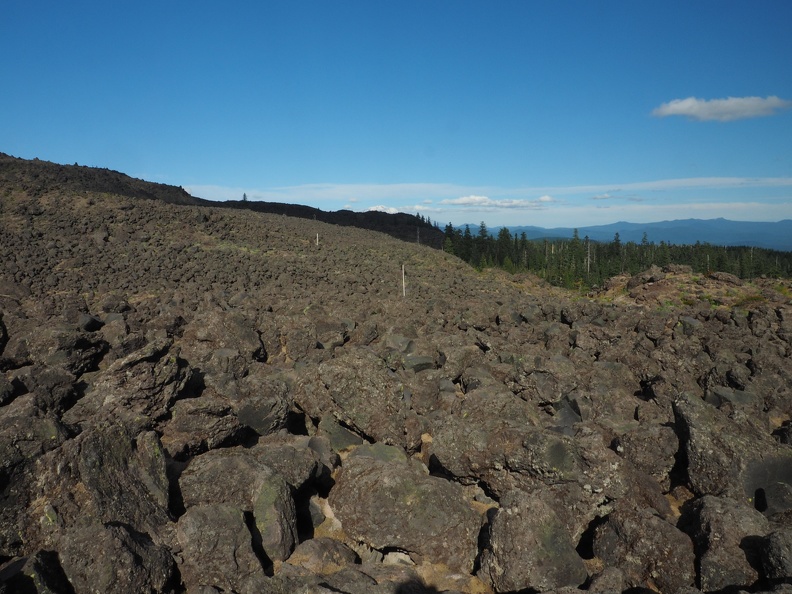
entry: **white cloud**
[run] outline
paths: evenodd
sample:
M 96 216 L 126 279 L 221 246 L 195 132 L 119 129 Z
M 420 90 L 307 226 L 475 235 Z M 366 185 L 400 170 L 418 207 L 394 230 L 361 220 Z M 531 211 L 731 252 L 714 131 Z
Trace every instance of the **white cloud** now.
M 613 201 L 621 201 L 640 202 L 644 201 L 644 198 L 635 194 L 626 194 L 618 190 L 614 190 L 614 195 L 608 192 L 591 196 L 590 199 L 596 201 L 604 201 L 608 200 Z
M 472 195 L 458 198 L 441 200 L 440 204 L 447 205 L 473 207 L 492 209 L 538 209 L 545 208 L 547 204 L 555 201 L 552 197 L 545 195 L 535 200 L 521 199 L 492 199 L 486 196 Z
M 447 209 L 437 207 L 425 204 L 415 204 L 417 205 L 400 207 L 400 212 L 411 213 L 433 213 L 431 212 L 437 213 L 446 212 Z
M 683 99 L 676 99 L 666 103 L 653 110 L 652 114 L 658 117 L 675 116 L 684 116 L 701 121 L 711 120 L 726 121 L 774 115 L 776 111 L 792 107 L 792 101 L 784 100 L 776 96 L 769 96 L 765 98 L 757 97 L 732 97 L 708 100 L 691 97 Z
M 390 214 L 396 214 L 401 211 L 395 208 L 382 205 L 376 205 L 366 209 L 367 212 L 382 212 Z
M 453 205 L 463 205 L 468 206 L 472 205 L 479 206 L 490 205 L 492 202 L 490 198 L 483 196 L 470 195 L 468 196 L 452 199 L 446 199 L 441 201 L 440 204 Z

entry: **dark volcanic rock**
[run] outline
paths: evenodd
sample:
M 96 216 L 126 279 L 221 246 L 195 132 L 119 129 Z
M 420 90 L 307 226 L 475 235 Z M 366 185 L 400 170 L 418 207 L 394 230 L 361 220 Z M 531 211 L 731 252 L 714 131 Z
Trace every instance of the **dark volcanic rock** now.
M 699 562 L 699 586 L 704 591 L 718 591 L 734 585 L 749 589 L 760 577 L 755 568 L 758 564 L 760 544 L 770 528 L 767 519 L 760 513 L 742 503 L 727 499 L 714 497 L 708 495 L 694 502 L 687 513 L 690 517 L 685 521 L 691 525 L 688 530 L 696 545 Z
M 232 406 L 226 400 L 208 395 L 195 398 L 185 399 L 176 401 L 171 408 L 171 419 L 163 431 L 162 442 L 169 455 L 173 458 L 182 459 L 191 455 L 196 455 L 226 443 L 233 443 L 243 431 L 243 427 L 234 413 Z
M 147 535 L 135 532 L 127 525 L 116 523 L 106 525 L 88 520 L 85 525 L 75 525 L 65 533 L 59 555 L 65 575 L 76 592 L 173 592 L 178 585 L 175 572 L 175 563 L 169 551 L 164 547 L 155 545 Z
M 8 341 L 8 332 L 6 327 L 3 321 L 3 313 L 4 312 L 0 311 L 0 355 L 2 355 L 5 347 Z
M 250 450 L 258 461 L 278 473 L 295 490 L 299 490 L 305 487 L 315 486 L 325 479 L 329 479 L 330 470 L 338 464 L 337 457 L 332 451 L 325 438 L 317 436 L 311 437 L 279 434 L 268 436 L 258 441 L 257 445 Z
M 0 407 L 10 402 L 13 398 L 17 390 L 15 386 L 4 375 L 0 374 Z
M 154 432 L 143 432 L 133 438 L 124 426 L 116 424 L 100 424 L 63 443 L 60 447 L 45 453 L 28 472 L 34 472 L 37 480 L 27 483 L 28 492 L 17 494 L 17 501 L 27 503 L 19 512 L 18 520 L 27 519 L 23 529 L 16 528 L 25 545 L 39 548 L 58 547 L 64 540 L 66 531 L 86 517 L 91 517 L 104 524 L 121 523 L 137 533 L 145 534 L 158 545 L 169 542 L 173 526 L 172 516 L 169 509 L 170 489 L 164 453 Z
M 782 581 L 788 583 L 792 583 L 792 529 L 786 528 L 770 533 L 760 544 L 761 550 L 760 563 L 765 578 L 773 582 Z
M 522 458 L 524 467 L 533 464 L 528 459 L 532 455 L 523 447 L 523 441 L 541 431 L 533 426 L 532 419 L 538 415 L 529 404 L 507 391 L 488 388 L 482 388 L 468 392 L 455 407 L 452 416 L 439 417 L 433 432 L 431 451 L 436 462 L 445 470 L 465 482 L 474 483 L 482 479 L 486 480 L 490 488 L 497 491 L 503 487 L 502 471 L 518 466 L 517 458 Z M 536 465 L 558 476 L 575 470 L 577 461 L 567 448 L 569 442 L 559 435 L 552 434 L 552 443 L 545 442 L 543 446 L 551 459 L 537 460 Z M 537 469 L 535 474 L 539 475 L 543 470 Z
M 695 493 L 724 496 L 749 503 L 761 511 L 771 514 L 792 509 L 792 497 L 787 495 L 787 489 L 792 488 L 792 447 L 776 442 L 768 433 L 764 433 L 748 417 L 737 412 L 729 416 L 695 396 L 685 394 L 674 404 L 687 459 L 687 467 L 690 483 Z
M 244 511 L 252 511 L 254 502 L 260 489 L 273 475 L 273 471 L 260 462 L 256 456 L 248 449 L 238 447 L 213 450 L 194 457 L 179 477 L 179 486 L 184 505 L 188 508 L 194 505 L 224 503 L 232 504 Z M 234 480 L 230 482 L 224 479 L 228 476 L 233 476 Z
M 71 437 L 68 429 L 51 413 L 44 413 L 37 407 L 34 395 L 24 394 L 0 409 L 0 490 L 0 556 L 23 555 L 29 551 L 27 541 L 32 538 L 31 533 L 37 528 L 29 522 L 28 507 L 35 496 L 35 483 L 40 477 L 35 464 L 41 456 L 58 448 Z
M 297 541 L 297 521 L 295 504 L 290 487 L 283 478 L 274 473 L 260 488 L 253 506 L 253 513 L 261 547 L 271 561 L 282 561 L 289 557 Z
M 589 576 L 582 560 L 576 552 L 569 534 L 550 506 L 545 503 L 519 491 L 510 491 L 501 498 L 500 506 L 491 522 L 489 546 L 482 554 L 480 574 L 499 592 L 525 590 L 548 591 L 567 586 L 581 586 Z
M 339 424 L 332 416 L 328 414 L 322 417 L 317 426 L 320 435 L 325 435 L 334 450 L 340 451 L 363 444 L 363 439 L 358 435 Z
M 663 592 L 674 592 L 684 587 L 693 585 L 696 577 L 693 544 L 687 535 L 683 533 L 666 521 L 646 510 L 619 509 L 608 516 L 607 521 L 596 529 L 593 548 L 595 555 L 607 564 L 621 568 L 625 576 L 625 583 L 631 587 L 648 588 Z
M 258 543 L 271 561 L 282 560 L 288 557 L 296 542 L 297 533 L 295 505 L 290 487 L 283 478 L 264 464 L 251 449 L 231 448 L 210 451 L 194 458 L 180 477 L 179 484 L 184 504 L 188 510 L 195 506 L 219 504 L 227 504 L 251 515 L 258 531 Z M 229 483 L 227 476 L 234 476 L 234 481 Z
M 166 416 L 171 405 L 181 394 L 190 379 L 190 371 L 184 360 L 169 352 L 171 339 L 158 339 L 124 358 L 115 362 L 94 381 L 91 391 L 83 398 L 64 416 L 69 423 L 90 424 L 95 418 L 119 419 L 133 430 L 149 429 Z
M 40 365 L 34 365 L 13 371 L 14 380 L 9 386 L 12 392 L 16 389 L 24 388 L 24 390 L 35 395 L 36 405 L 40 410 L 61 413 L 73 405 L 77 398 L 78 391 L 76 386 L 77 382 L 75 376 L 63 368 L 57 367 L 48 367 Z
M 459 485 L 429 475 L 418 465 L 408 460 L 400 450 L 393 448 L 394 454 L 389 456 L 386 452 L 361 452 L 347 459 L 330 494 L 330 502 L 346 533 L 376 549 L 399 549 L 431 561 L 441 560 L 455 570 L 471 573 L 477 552 L 477 540 L 481 524 L 480 516 L 472 509 Z
M 224 591 L 247 592 L 266 591 L 266 578 L 263 567 L 253 548 L 253 538 L 242 511 L 230 504 L 209 504 L 192 507 L 178 520 L 177 537 L 181 550 L 180 572 L 185 586 L 191 591 L 204 587 L 211 587 Z
M 294 397 L 296 402 L 308 415 L 318 419 L 330 412 L 347 426 L 374 440 L 401 445 L 413 445 L 418 436 L 412 436 L 412 443 L 406 443 L 411 437 L 405 435 L 405 418 L 409 413 L 409 408 L 404 401 L 403 385 L 388 369 L 384 362 L 368 349 L 358 348 L 346 352 L 337 358 L 319 365 L 317 377 L 300 378 L 301 385 Z
M 228 373 L 227 365 L 222 362 L 223 357 L 239 355 L 245 363 L 252 361 L 265 361 L 267 355 L 254 323 L 241 312 L 234 311 L 224 312 L 210 311 L 199 315 L 189 323 L 184 330 L 185 348 L 183 354 L 192 364 L 201 366 L 204 370 Z
M 359 561 L 358 555 L 351 549 L 339 541 L 324 537 L 320 537 L 308 540 L 298 545 L 288 560 L 288 564 L 304 568 L 315 574 L 326 575 L 335 573 Z
M 39 551 L 29 557 L 14 560 L 0 567 L 0 591 L 7 592 L 54 594 L 69 594 L 73 591 L 65 574 L 56 553 L 49 551 Z
M 99 332 L 82 332 L 74 331 L 69 328 L 56 328 L 49 330 L 35 329 L 25 340 L 32 359 L 45 365 L 64 368 L 69 372 L 77 376 L 90 371 L 96 370 L 99 362 L 109 348 Z
M 289 412 L 292 407 L 292 401 L 287 384 L 283 381 L 270 376 L 256 365 L 251 373 L 239 382 L 239 393 L 238 397 L 231 399 L 240 423 L 261 435 L 268 435 L 286 427 Z
M 169 509 L 169 485 L 163 449 L 155 432 L 143 432 L 133 437 L 122 425 L 100 425 L 83 433 L 75 441 L 80 445 L 75 462 L 79 478 L 78 489 L 84 489 L 90 496 L 90 503 L 83 508 L 83 513 L 90 513 L 104 522 L 123 522 L 140 532 L 156 534 L 171 521 Z
M 678 438 L 673 428 L 663 425 L 646 426 L 642 425 L 619 436 L 614 443 L 617 452 L 635 465 L 637 469 L 653 477 L 662 487 L 666 491 L 670 490 L 670 474 L 676 464 L 676 457 L 680 447 Z

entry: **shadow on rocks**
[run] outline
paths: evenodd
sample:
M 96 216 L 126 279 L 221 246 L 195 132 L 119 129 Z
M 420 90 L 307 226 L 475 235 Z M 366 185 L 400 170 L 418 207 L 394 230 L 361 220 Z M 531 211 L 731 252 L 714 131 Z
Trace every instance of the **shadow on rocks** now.
M 414 579 L 410 579 L 398 585 L 395 590 L 395 594 L 439 594 L 440 592 L 436 587 L 426 585 L 422 580 L 415 578 Z

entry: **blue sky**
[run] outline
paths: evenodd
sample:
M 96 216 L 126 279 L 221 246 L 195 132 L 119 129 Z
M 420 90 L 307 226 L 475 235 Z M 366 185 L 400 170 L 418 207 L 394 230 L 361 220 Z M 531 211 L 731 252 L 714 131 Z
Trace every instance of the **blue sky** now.
M 0 151 L 21 157 L 105 167 L 149 180 L 178 185 L 203 198 L 266 200 L 307 204 L 327 210 L 378 208 L 423 214 L 442 224 L 581 226 L 619 221 L 644 222 L 688 217 L 770 221 L 792 217 L 792 3 L 787 0 L 715 1 L 530 1 L 470 2 L 459 0 L 228 2 L 170 0 L 119 2 L 25 0 L 4 3 L 0 25 Z

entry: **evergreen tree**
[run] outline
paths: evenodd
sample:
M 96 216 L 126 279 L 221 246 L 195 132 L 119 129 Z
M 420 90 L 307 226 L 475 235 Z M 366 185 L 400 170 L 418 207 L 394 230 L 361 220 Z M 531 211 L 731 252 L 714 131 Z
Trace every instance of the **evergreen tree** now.
M 455 251 L 457 256 L 467 263 L 472 264 L 471 258 L 473 246 L 473 240 L 471 232 L 468 225 L 466 225 L 459 241 L 459 246 L 457 247 L 455 242 Z
M 587 235 L 582 241 L 576 228 L 570 240 L 554 240 L 530 241 L 524 232 L 514 237 L 506 227 L 501 228 L 495 238 L 490 234 L 486 224 L 482 222 L 475 237 L 467 224 L 463 230 L 456 229 L 449 223 L 445 229 L 444 250 L 456 255 L 478 269 L 495 266 L 512 273 L 523 270 L 532 272 L 553 284 L 581 291 L 589 287 L 600 286 L 605 280 L 620 273 L 637 274 L 652 265 L 684 264 L 690 266 L 697 273 L 706 273 L 716 270 L 728 272 L 747 279 L 762 275 L 789 277 L 792 273 L 792 252 L 781 252 L 748 247 L 719 247 L 698 242 L 693 245 L 674 245 L 661 241 L 657 246 L 644 235 L 640 243 L 629 241 L 623 243 L 617 232 L 612 241 L 605 243 L 592 241 Z
M 509 259 L 513 268 L 513 262 L 511 258 L 512 248 L 512 237 L 507 227 L 503 227 L 499 230 L 495 248 L 495 263 L 498 265 L 503 265 L 506 259 Z
M 490 250 L 490 236 L 486 225 L 484 221 L 481 221 L 477 235 L 474 242 L 478 257 L 473 260 L 474 265 L 478 266 L 481 268 L 486 267 Z

